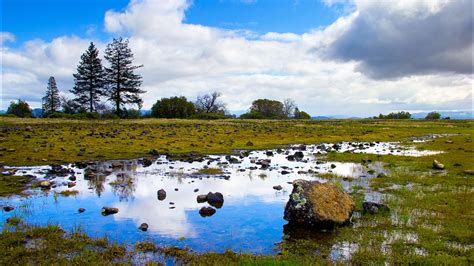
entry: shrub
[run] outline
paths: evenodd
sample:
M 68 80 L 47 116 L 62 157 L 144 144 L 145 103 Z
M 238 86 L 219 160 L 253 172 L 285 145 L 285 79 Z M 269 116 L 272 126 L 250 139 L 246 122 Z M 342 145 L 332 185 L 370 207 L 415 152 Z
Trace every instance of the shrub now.
M 425 118 L 425 119 L 430 120 L 437 120 L 441 118 L 441 114 L 437 112 L 433 112 L 435 111 L 428 113 Z
M 32 111 L 27 102 L 19 99 L 17 102 L 13 101 L 11 102 L 9 108 L 8 106 L 7 114 L 9 114 L 13 115 L 17 117 L 32 117 Z
M 152 111 L 151 116 L 158 118 L 188 118 L 195 114 L 195 105 L 191 102 L 187 101 L 186 97 L 182 96 L 180 97 L 162 98 L 155 103 L 152 107 Z

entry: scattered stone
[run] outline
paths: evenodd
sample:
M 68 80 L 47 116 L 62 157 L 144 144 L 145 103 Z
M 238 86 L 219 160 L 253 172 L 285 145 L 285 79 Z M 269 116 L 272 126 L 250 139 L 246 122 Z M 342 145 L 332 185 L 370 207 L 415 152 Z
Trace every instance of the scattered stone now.
M 139 226 L 138 230 L 139 229 L 142 231 L 147 231 L 149 226 L 148 225 L 147 223 L 143 223 Z
M 31 126 L 26 126 L 25 131 L 30 132 L 34 131 L 33 130 Z
M 166 197 L 166 191 L 163 189 L 159 189 L 161 190 L 158 190 L 157 194 L 158 200 L 163 201 Z
M 299 179 L 293 182 L 293 190 L 286 205 L 284 213 L 284 219 L 290 222 L 289 224 L 311 228 L 332 228 L 336 225 L 343 225 L 348 223 L 355 208 L 355 204 L 349 194 L 341 190 L 331 183 L 321 183 L 317 181 L 308 181 Z
M 180 189 L 176 188 L 173 190 L 177 191 Z
M 221 208 L 223 206 L 224 200 L 223 195 L 219 192 L 214 193 L 210 192 L 207 195 L 207 202 L 212 206 L 217 208 Z
M 203 207 L 199 210 L 199 214 L 203 217 L 208 217 L 213 215 L 217 212 L 216 211 L 214 208 L 210 207 Z
M 70 188 L 76 186 L 76 182 L 68 182 L 67 184 L 68 188 Z
M 203 203 L 207 201 L 207 195 L 198 195 L 197 198 L 197 202 L 199 203 Z
M 336 167 L 336 165 L 334 164 L 332 164 L 330 165 L 331 169 L 337 168 Z
M 246 143 L 246 146 L 254 146 L 253 142 L 249 141 Z
M 273 186 L 273 190 L 274 189 L 279 191 L 283 189 L 284 188 L 280 185 L 275 185 L 277 186 Z
M 85 212 L 85 209 L 84 208 L 80 208 L 79 207 L 78 212 L 81 213 Z
M 73 175 L 68 178 L 70 181 L 76 181 L 76 179 L 77 179 L 75 175 Z
M 290 174 L 290 172 L 285 170 L 284 170 L 280 172 L 282 173 L 280 174 L 285 175 Z
M 117 169 L 123 168 L 124 164 L 120 162 L 113 162 L 112 164 L 112 168 Z
M 200 190 L 198 189 L 194 189 L 194 192 L 198 192 Z
M 14 208 L 13 206 L 4 206 L 3 209 L 5 212 L 9 212 L 15 209 Z
M 295 152 L 293 156 L 294 158 L 294 159 L 298 160 L 302 160 L 304 157 L 304 156 L 303 152 L 299 151 L 298 151 L 296 152 Z
M 464 170 L 463 173 L 470 175 L 474 175 L 474 169 L 467 169 L 469 170 Z
M 103 207 L 101 212 L 103 213 L 101 214 L 105 216 L 115 214 L 119 212 L 119 209 L 118 208 L 108 207 Z
M 48 189 L 51 188 L 51 182 L 49 181 L 44 181 L 40 182 L 39 186 L 44 189 Z
M 265 152 L 266 156 L 274 156 L 274 153 L 271 151 L 267 151 Z
M 375 214 L 385 212 L 389 212 L 390 210 L 388 206 L 384 204 L 372 202 L 363 202 L 363 205 L 364 213 Z
M 440 170 L 444 170 L 445 168 L 444 164 L 443 164 L 436 160 L 434 160 L 433 163 L 433 169 Z

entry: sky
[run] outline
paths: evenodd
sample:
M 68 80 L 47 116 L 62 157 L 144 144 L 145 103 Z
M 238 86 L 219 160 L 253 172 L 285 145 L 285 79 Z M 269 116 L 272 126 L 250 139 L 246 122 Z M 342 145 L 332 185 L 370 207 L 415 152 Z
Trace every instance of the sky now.
M 220 92 L 229 112 L 239 114 L 248 110 L 252 101 L 259 98 L 281 100 L 292 98 L 299 107 L 314 116 L 337 115 L 366 117 L 394 111 L 471 111 L 473 107 L 473 2 L 469 0 L 409 0 L 387 1 L 363 0 L 108 0 L 1 0 L 1 96 L 0 109 L 6 109 L 12 100 L 24 99 L 34 107 L 40 107 L 48 78 L 54 75 L 63 96 L 74 97 L 68 92 L 74 85 L 73 76 L 81 55 L 92 41 L 97 45 L 102 57 L 106 46 L 114 37 L 128 37 L 137 65 L 145 65 L 137 72 L 143 76 L 144 109 L 149 109 L 159 98 L 182 95 L 193 101 L 199 95 L 215 91 Z

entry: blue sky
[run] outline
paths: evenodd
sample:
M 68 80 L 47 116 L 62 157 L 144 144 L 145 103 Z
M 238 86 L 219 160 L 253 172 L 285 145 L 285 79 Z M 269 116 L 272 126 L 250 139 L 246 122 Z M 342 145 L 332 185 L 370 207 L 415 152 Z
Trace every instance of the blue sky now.
M 186 12 L 185 22 L 188 23 L 235 30 L 243 29 L 252 31 L 261 34 L 268 32 L 278 32 L 282 33 L 289 32 L 300 34 L 307 32 L 313 29 L 331 24 L 340 16 L 340 10 L 336 7 L 329 7 L 317 0 L 262 0 L 258 1 L 220 0 L 194 0 L 191 6 Z M 104 30 L 104 13 L 109 10 L 122 11 L 127 7 L 129 0 L 2 0 L 2 31 L 13 33 L 16 37 L 16 46 L 27 40 L 38 38 L 48 41 L 63 35 L 74 35 L 85 38 L 91 38 L 106 40 L 109 36 Z
M 472 0 L 408 0 L 386 1 L 364 0 L 109 0 L 1 0 L 2 29 L 0 33 L 1 77 L 0 90 L 1 96 L 0 109 L 6 109 L 11 100 L 25 99 L 34 107 L 39 107 L 49 76 L 55 76 L 62 96 L 73 98 L 69 91 L 74 85 L 73 76 L 81 55 L 93 40 L 98 47 L 101 55 L 112 38 L 121 36 L 129 38 L 136 64 L 145 66 L 137 71 L 143 76 L 144 108 L 149 109 L 160 97 L 185 96 L 192 101 L 202 94 L 218 91 L 232 114 L 246 112 L 254 99 L 267 98 L 283 101 L 288 98 L 293 99 L 301 109 L 313 115 L 371 116 L 394 111 L 464 111 L 473 109 L 473 30 Z

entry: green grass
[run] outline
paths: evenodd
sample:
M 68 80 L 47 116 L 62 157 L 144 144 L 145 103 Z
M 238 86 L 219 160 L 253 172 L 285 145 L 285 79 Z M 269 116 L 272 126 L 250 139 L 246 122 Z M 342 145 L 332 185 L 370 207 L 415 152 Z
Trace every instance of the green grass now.
M 220 168 L 202 168 L 195 172 L 195 174 L 202 175 L 218 175 L 223 174 L 223 170 Z
M 376 120 L 334 121 L 245 121 L 235 120 L 213 121 L 174 120 L 80 121 L 0 118 L 1 160 L 7 165 L 28 165 L 79 161 L 93 159 L 127 159 L 145 156 L 153 149 L 161 153 L 172 153 L 176 154 L 192 152 L 205 154 L 230 153 L 236 149 L 260 149 L 295 143 L 312 143 L 346 141 L 402 141 L 419 149 L 445 151 L 438 155 L 422 157 L 385 156 L 347 153 L 332 153 L 318 156 L 317 160 L 359 162 L 365 159 L 383 162 L 388 172 L 387 176 L 371 179 L 370 189 L 382 193 L 384 202 L 391 208 L 390 214 L 361 214 L 365 188 L 352 186 L 351 194 L 357 204 L 352 226 L 338 228 L 333 232 L 324 234 L 316 241 L 307 231 L 299 238 L 285 236 L 280 246 L 281 254 L 274 256 L 260 256 L 230 252 L 198 254 L 187 249 L 163 246 L 150 242 L 142 242 L 130 247 L 111 244 L 103 239 L 91 239 L 81 233 L 66 233 L 56 227 L 26 227 L 19 223 L 0 235 L 0 249 L 8 251 L 6 256 L 0 256 L 0 264 L 49 264 L 53 263 L 106 264 L 113 262 L 130 263 L 133 256 L 145 252 L 174 258 L 177 262 L 202 265 L 227 265 L 232 264 L 247 265 L 262 264 L 309 265 L 329 263 L 333 244 L 350 244 L 355 247 L 348 263 L 357 265 L 374 264 L 429 264 L 472 265 L 474 261 L 474 176 L 463 172 L 474 168 L 473 151 L 474 121 L 398 121 Z M 20 177 L 0 176 L 0 197 L 18 194 L 28 186 L 29 180 Z M 461 135 L 439 138 L 423 143 L 414 144 L 406 141 L 407 137 L 428 135 L 434 133 L 448 133 Z M 446 171 L 436 171 L 431 168 L 434 158 L 446 166 Z M 24 246 L 33 239 L 39 239 L 42 249 L 32 249 Z M 33 128 L 33 132 L 23 132 L 27 124 Z M 325 175 L 328 179 L 340 178 L 333 175 Z M 215 168 L 200 171 L 218 172 Z M 254 146 L 245 146 L 249 140 Z M 28 133 L 32 138 L 23 138 Z

